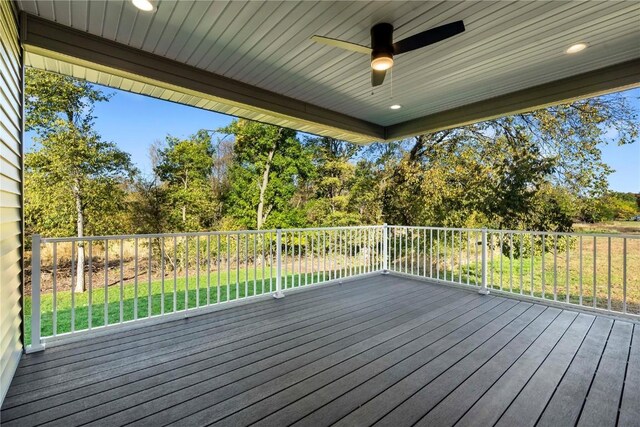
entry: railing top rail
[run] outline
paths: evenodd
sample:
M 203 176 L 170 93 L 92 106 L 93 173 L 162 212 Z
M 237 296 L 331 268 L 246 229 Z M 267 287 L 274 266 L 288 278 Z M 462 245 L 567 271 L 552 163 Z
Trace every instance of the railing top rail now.
M 326 231 L 349 230 L 374 229 L 380 229 L 384 227 L 381 225 L 366 225 L 364 226 L 350 226 L 328 227 L 304 228 L 294 228 L 282 229 L 282 232 L 295 232 L 316 231 Z
M 185 237 L 202 237 L 224 235 L 267 234 L 272 233 L 276 233 L 278 229 L 267 229 L 263 230 L 239 230 L 217 231 L 195 232 L 162 233 L 154 234 L 113 235 L 74 237 L 53 237 L 41 238 L 41 243 L 49 243 L 78 242 L 114 240 L 139 239 Z M 350 229 L 354 230 L 383 228 L 383 225 L 371 225 L 367 226 L 326 227 L 306 228 L 293 228 L 281 229 L 282 233 L 320 231 L 330 231 Z
M 487 233 L 516 234 L 541 235 L 547 236 L 552 235 L 576 237 L 608 237 L 617 238 L 640 239 L 640 234 L 610 233 L 596 233 L 574 232 L 535 231 L 523 230 L 502 230 L 494 229 L 472 228 L 439 227 L 431 226 L 403 226 L 389 225 L 388 228 L 405 229 L 417 229 L 436 230 L 476 232 L 486 231 Z

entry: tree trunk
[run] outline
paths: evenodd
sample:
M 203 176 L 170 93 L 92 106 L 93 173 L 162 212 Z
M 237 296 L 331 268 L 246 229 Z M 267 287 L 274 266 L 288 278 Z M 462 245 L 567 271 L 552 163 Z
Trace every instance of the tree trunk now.
M 185 171 L 184 188 L 185 192 L 185 194 L 188 189 L 188 171 Z M 186 205 L 183 205 L 182 210 L 182 218 L 183 224 L 186 224 Z
M 257 212 L 257 229 L 260 230 L 263 226 L 267 215 L 264 214 L 265 195 L 267 187 L 269 181 L 269 177 L 270 167 L 276 150 L 277 142 L 274 142 L 274 144 L 270 151 L 269 151 L 265 167 L 263 174 L 262 181 L 259 188 L 259 202 Z
M 78 251 L 76 269 L 77 267 L 76 276 L 76 282 L 73 291 L 76 292 L 84 292 L 85 288 L 84 265 L 85 261 L 84 252 L 84 242 L 80 241 L 78 244 Z M 77 237 L 84 237 L 84 218 L 82 202 L 82 197 L 78 180 L 75 181 L 73 191 L 76 203 L 77 225 Z

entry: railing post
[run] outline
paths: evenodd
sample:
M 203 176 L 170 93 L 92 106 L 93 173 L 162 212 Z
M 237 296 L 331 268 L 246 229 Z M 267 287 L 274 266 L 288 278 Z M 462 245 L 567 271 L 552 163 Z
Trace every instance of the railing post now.
M 272 296 L 277 299 L 283 298 L 285 296 L 282 290 L 282 248 L 281 250 L 282 242 L 282 232 L 281 228 L 277 228 L 276 233 L 276 291 Z
M 388 229 L 388 224 L 384 223 L 382 227 L 383 229 L 383 274 L 389 274 L 389 270 L 388 249 L 388 240 L 389 236 Z
M 483 227 L 482 232 L 482 239 L 481 246 L 482 244 L 481 261 L 481 270 L 482 278 L 481 287 L 477 292 L 484 295 L 489 295 L 489 291 L 487 287 L 487 278 L 488 274 L 487 267 L 487 229 Z
M 31 279 L 31 312 L 31 344 L 26 347 L 26 352 L 29 353 L 41 351 L 45 350 L 45 345 L 41 341 L 41 250 L 41 238 L 39 234 L 34 234 L 32 238 Z

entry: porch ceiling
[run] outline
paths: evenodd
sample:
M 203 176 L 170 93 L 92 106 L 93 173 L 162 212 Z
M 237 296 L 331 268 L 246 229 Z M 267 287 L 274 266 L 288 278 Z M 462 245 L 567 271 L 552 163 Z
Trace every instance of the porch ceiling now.
M 29 13 L 22 30 L 27 64 L 73 75 L 106 85 L 236 115 L 362 143 L 399 138 L 590 95 L 638 85 L 640 81 L 640 2 L 477 2 L 469 1 L 415 2 L 190 2 L 158 1 L 156 13 L 142 13 L 128 1 L 31 1 L 17 1 L 20 10 Z M 398 57 L 392 74 L 380 88 L 370 89 L 368 57 L 310 42 L 311 35 L 318 34 L 369 45 L 369 28 L 380 21 L 393 23 L 397 40 L 443 23 L 464 19 L 466 32 L 441 43 Z M 564 54 L 567 46 L 585 41 L 590 47 L 575 55 Z M 389 110 L 390 104 L 402 104 L 401 110 Z

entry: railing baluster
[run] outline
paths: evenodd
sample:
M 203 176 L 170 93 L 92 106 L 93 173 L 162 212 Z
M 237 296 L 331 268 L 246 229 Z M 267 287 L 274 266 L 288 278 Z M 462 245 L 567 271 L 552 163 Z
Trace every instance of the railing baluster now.
M 138 272 L 139 268 L 138 257 L 138 240 L 137 236 L 134 240 L 134 320 L 138 320 Z
M 74 276 L 76 272 L 75 263 L 75 241 L 71 241 L 71 270 L 70 274 L 71 294 L 71 319 L 70 328 L 71 332 L 75 332 L 75 296 L 76 292 L 74 282 Z M 77 282 L 77 275 L 76 280 Z
M 93 293 L 93 260 L 92 245 L 93 241 L 91 239 L 88 243 L 88 255 L 89 259 L 88 266 L 88 292 L 87 321 L 88 329 L 92 329 L 92 315 Z
M 414 275 L 414 256 L 415 258 L 414 249 L 414 241 L 415 237 L 414 234 L 414 230 L 412 227 L 411 232 L 411 267 L 410 274 Z
M 262 293 L 266 293 L 265 284 L 265 272 L 266 268 L 265 259 L 265 249 L 266 245 L 265 244 L 266 232 L 260 235 L 261 237 L 262 248 L 261 255 L 261 285 Z
M 200 304 L 199 292 L 200 288 L 200 238 L 201 237 L 197 236 L 195 237 L 196 241 L 196 284 L 195 293 L 196 301 L 195 305 L 197 309 L 198 308 Z
M 124 318 L 124 258 L 124 252 L 123 254 L 124 239 L 120 239 L 119 264 L 119 270 L 120 275 L 119 280 L 119 322 L 123 324 Z
M 566 285 L 566 303 L 570 303 L 570 241 L 568 237 L 565 238 L 566 252 L 566 269 L 565 273 Z
M 164 315 L 165 311 L 165 272 L 166 266 L 165 239 L 163 236 L 161 239 L 161 299 L 160 303 L 161 307 L 161 314 Z M 148 297 L 151 298 L 151 295 Z
M 173 278 L 173 312 L 175 313 L 177 310 L 177 270 L 178 266 L 177 257 L 177 237 L 174 236 L 173 242 L 174 248 L 174 254 L 173 273 L 174 271 Z
M 278 227 L 276 234 L 276 265 L 277 263 L 276 272 L 276 290 L 273 296 L 278 299 L 284 297 L 282 290 L 281 282 L 282 278 L 282 257 L 281 253 L 282 241 L 282 230 Z
M 519 260 L 520 274 L 519 285 L 520 293 L 522 296 L 523 292 L 523 260 L 524 256 L 523 247 L 523 243 L 525 235 L 524 233 L 520 233 L 519 236 Z
M 185 279 L 184 300 L 184 305 L 185 317 L 189 308 L 189 241 L 188 236 L 184 236 L 185 252 L 185 260 L 184 264 L 185 272 Z
M 596 236 L 594 236 L 593 241 L 593 303 L 593 307 L 596 308 L 597 306 L 597 250 L 597 240 Z
M 489 294 L 487 279 L 488 279 L 487 268 L 487 261 L 488 263 L 487 254 L 487 249 L 488 241 L 487 229 L 483 228 L 482 230 L 481 243 L 481 264 L 482 262 L 481 271 L 481 287 L 478 292 L 481 294 L 485 295 Z
M 542 238 L 542 253 L 541 266 L 542 274 L 541 272 L 542 278 L 542 286 L 541 284 L 542 298 L 545 299 L 546 297 L 545 289 L 546 281 L 546 276 L 545 265 L 546 251 L 545 236 L 543 233 Z
M 459 248 L 458 269 L 458 274 L 459 272 L 458 279 L 458 283 L 462 283 L 462 256 L 463 252 L 462 237 L 462 230 L 460 230 L 459 233 Z
M 490 275 L 488 287 L 493 288 L 494 288 L 494 254 L 494 233 L 489 233 L 488 236 L 489 240 L 490 258 L 490 264 L 489 275 Z
M 53 271 L 52 282 L 53 280 L 52 289 L 52 306 L 53 310 L 52 315 L 52 328 L 53 336 L 57 336 L 57 266 L 57 242 L 53 242 Z M 38 256 L 40 252 L 40 236 L 36 234 L 33 237 L 34 240 L 32 244 L 33 248 L 37 243 L 38 247 Z M 36 259 L 32 254 L 32 271 L 34 266 L 33 264 L 34 259 L 39 263 L 39 259 Z M 37 276 L 39 281 L 39 275 L 32 273 L 32 283 L 33 281 L 33 277 Z M 40 268 L 38 265 L 38 271 Z M 32 312 L 32 316 L 34 315 Z M 32 287 L 33 289 L 33 282 Z M 33 304 L 32 307 L 33 310 Z
M 436 258 L 437 256 L 436 263 L 436 278 L 440 280 L 440 229 L 438 229 L 437 232 L 437 243 Z
M 503 267 L 503 262 L 504 256 L 503 252 L 504 240 L 504 233 L 502 232 L 498 232 L 499 248 L 498 256 L 500 257 L 500 282 L 499 284 L 501 292 L 503 289 L 503 274 L 504 276 Z
M 478 256 L 479 251 L 478 248 L 478 234 L 476 231 L 474 234 L 474 239 L 476 242 L 474 246 L 475 258 L 475 262 L 474 275 L 476 283 L 476 285 L 479 285 L 478 280 L 478 265 L 479 267 Z
M 328 250 L 326 241 L 328 232 L 322 232 L 323 242 L 322 253 L 323 251 L 323 281 L 327 280 L 327 259 L 328 253 L 327 255 Z
M 443 247 L 444 251 L 443 255 L 444 267 L 444 279 L 446 282 L 447 278 L 447 271 L 448 267 L 447 262 L 448 264 L 447 253 L 447 248 L 448 250 L 447 241 L 447 230 L 444 230 L 444 238 Z
M 558 237 L 559 236 L 555 235 L 554 242 L 554 253 L 553 274 L 553 293 L 554 301 L 557 301 L 557 251 Z
M 221 251 L 221 238 L 220 234 L 217 235 L 216 250 L 216 274 L 217 278 L 216 283 L 216 298 L 217 296 L 216 302 L 217 304 L 221 303 L 221 272 L 222 268 L 221 263 L 222 256 Z M 228 296 L 229 288 L 227 284 L 227 302 L 228 300 Z
M 236 233 L 236 258 L 235 281 L 236 289 L 235 298 L 236 300 L 240 298 L 241 283 L 240 280 L 240 269 L 241 263 L 240 259 L 241 243 L 240 233 Z
M 148 253 L 148 279 L 147 288 L 148 286 L 147 293 L 147 317 L 151 317 L 152 313 L 152 240 L 153 239 L 149 238 Z M 162 280 L 164 280 L 164 276 L 163 278 Z
M 429 245 L 429 271 L 430 269 L 429 277 L 433 279 L 433 229 L 428 230 L 430 234 Z
M 109 268 L 108 259 L 109 248 L 107 239 L 105 239 L 105 250 L 104 248 L 105 254 L 105 261 L 104 271 L 105 269 L 104 278 L 104 319 L 103 324 L 105 327 L 109 325 L 108 304 L 108 289 L 109 285 L 108 280 L 108 272 Z
M 273 234 L 272 232 L 268 235 L 270 235 L 269 244 L 269 255 L 270 273 L 269 288 L 270 292 L 273 292 L 273 277 L 274 279 L 273 272 L 274 257 L 273 254 Z
M 607 291 L 607 309 L 611 311 L 611 273 L 612 275 L 611 268 L 611 237 L 607 237 L 608 241 L 607 243 L 608 245 L 608 251 L 607 266 L 608 270 Z
M 626 236 L 623 240 L 623 264 L 622 268 L 623 280 L 623 313 L 627 314 L 627 240 Z
M 582 307 L 583 303 L 583 243 L 582 236 L 580 236 L 579 239 L 579 303 Z
M 509 289 L 510 293 L 513 292 L 513 234 L 509 232 L 509 247 L 510 251 L 509 268 Z
M 530 286 L 530 296 L 534 297 L 534 268 L 535 246 L 535 236 L 532 232 L 531 237 L 531 241 L 530 260 L 531 266 L 530 281 L 531 279 Z M 544 255 L 544 252 L 541 253 Z
M 206 304 L 207 306 L 211 304 L 210 298 L 211 276 L 211 236 L 209 233 L 207 236 L 206 252 L 207 254 L 207 283 Z

